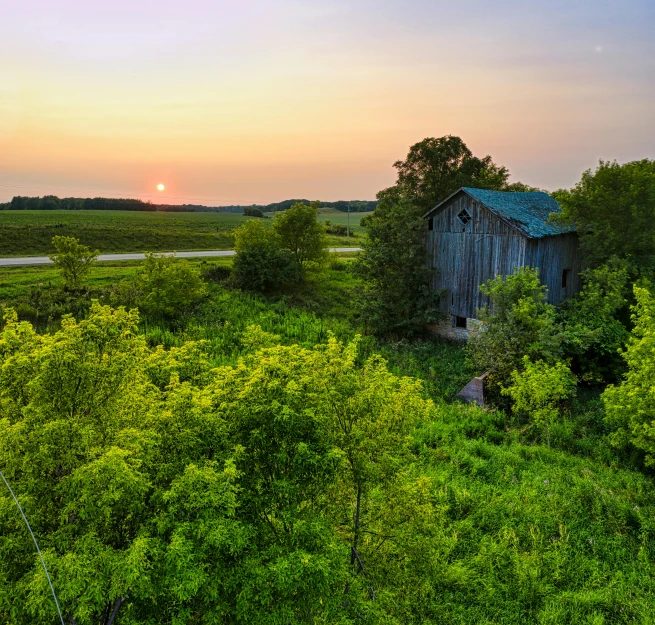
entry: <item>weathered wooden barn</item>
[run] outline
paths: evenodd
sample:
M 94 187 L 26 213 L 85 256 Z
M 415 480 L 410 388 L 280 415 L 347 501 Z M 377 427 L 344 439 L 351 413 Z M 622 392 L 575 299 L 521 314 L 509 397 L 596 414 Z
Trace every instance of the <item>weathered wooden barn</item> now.
M 571 229 L 549 222 L 550 214 L 562 211 L 557 202 L 544 192 L 505 192 L 468 188 L 461 188 L 426 214 L 429 232 L 428 243 L 429 256 L 436 272 L 433 281 L 433 288 L 443 290 L 442 309 L 449 317 L 439 328 L 442 333 L 460 338 L 466 338 L 470 330 L 476 327 L 477 310 L 489 304 L 489 298 L 480 291 L 480 285 L 499 275 L 510 275 L 520 266 L 537 267 L 541 281 L 548 287 L 548 301 L 556 305 L 580 290 L 581 263 L 577 234 Z

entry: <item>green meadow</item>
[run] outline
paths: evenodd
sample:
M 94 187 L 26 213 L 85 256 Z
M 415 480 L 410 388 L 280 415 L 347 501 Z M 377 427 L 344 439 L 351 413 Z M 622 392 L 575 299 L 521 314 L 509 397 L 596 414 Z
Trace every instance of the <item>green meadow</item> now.
M 251 218 L 236 213 L 206 212 L 189 213 L 121 211 L 12 211 L 0 211 L 0 257 L 46 255 L 53 252 L 51 241 L 54 235 L 77 237 L 82 244 L 105 253 L 156 251 L 216 250 L 233 248 L 235 228 Z M 323 220 L 329 219 L 334 224 L 347 224 L 347 214 L 333 209 L 323 209 L 321 215 Z M 361 217 L 369 213 L 351 213 L 351 230 L 361 236 L 363 229 L 359 224 Z M 348 244 L 346 237 L 328 236 L 329 245 L 340 246 Z M 350 244 L 358 242 L 355 237 Z

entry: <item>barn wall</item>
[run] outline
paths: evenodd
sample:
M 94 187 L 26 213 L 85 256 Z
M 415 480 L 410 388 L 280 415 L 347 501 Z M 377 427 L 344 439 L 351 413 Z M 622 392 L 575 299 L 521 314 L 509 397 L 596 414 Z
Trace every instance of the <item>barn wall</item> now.
M 547 285 L 549 302 L 557 304 L 580 290 L 580 259 L 577 236 L 573 234 L 548 237 L 540 239 L 528 239 L 509 226 L 463 192 L 432 218 L 432 228 L 429 232 L 428 249 L 432 265 L 436 270 L 433 282 L 434 289 L 446 291 L 441 304 L 443 313 L 469 318 L 477 318 L 477 309 L 489 305 L 489 299 L 480 292 L 480 285 L 497 276 L 511 274 L 518 267 L 526 265 L 539 268 L 540 279 Z M 458 213 L 465 208 L 473 219 L 465 226 L 457 219 Z M 563 269 L 569 269 L 567 288 L 562 290 L 562 273 Z
M 528 240 L 526 252 L 526 264 L 538 268 L 540 279 L 548 288 L 548 301 L 552 304 L 558 304 L 579 291 L 581 287 L 580 273 L 581 269 L 581 259 L 577 235 L 573 234 L 554 236 Z M 566 289 L 562 287 L 562 274 L 565 269 L 569 270 Z
M 462 194 L 433 218 L 433 228 L 429 233 L 428 247 L 433 266 L 437 271 L 433 281 L 435 289 L 448 291 L 442 301 L 442 312 L 468 318 L 475 318 L 477 309 L 489 304 L 488 298 L 480 292 L 479 286 L 496 275 L 511 273 L 514 268 L 524 264 L 527 239 L 511 228 L 467 195 Z M 457 215 L 465 207 L 472 219 L 465 228 L 458 219 Z

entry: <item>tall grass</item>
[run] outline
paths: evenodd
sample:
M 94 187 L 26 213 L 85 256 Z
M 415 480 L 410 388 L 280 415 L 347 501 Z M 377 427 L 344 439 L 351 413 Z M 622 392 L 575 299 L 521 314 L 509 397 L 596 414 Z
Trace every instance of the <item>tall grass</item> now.
M 433 480 L 435 499 L 445 510 L 442 532 L 452 540 L 443 562 L 444 574 L 434 589 L 433 600 L 443 623 L 512 623 L 564 624 L 655 623 L 655 492 L 650 478 L 637 472 L 613 468 L 596 461 L 538 445 L 527 445 L 506 435 L 504 415 L 455 404 L 439 406 L 440 418 L 419 429 L 414 436 L 421 467 Z

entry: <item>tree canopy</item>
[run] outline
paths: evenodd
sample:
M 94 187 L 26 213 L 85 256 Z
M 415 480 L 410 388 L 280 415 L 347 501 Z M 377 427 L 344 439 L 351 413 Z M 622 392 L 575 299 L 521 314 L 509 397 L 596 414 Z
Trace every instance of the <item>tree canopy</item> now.
M 462 186 L 496 189 L 508 188 L 509 173 L 506 168 L 495 164 L 490 156 L 475 157 L 460 137 L 448 135 L 440 138 L 427 138 L 411 147 L 405 160 L 396 162 L 394 166 L 398 172 L 396 184 L 378 193 L 379 204 L 375 212 L 366 219 L 367 237 L 358 261 L 360 274 L 365 279 L 364 312 L 372 330 L 379 334 L 414 334 L 421 331 L 425 324 L 434 321 L 438 314 L 438 294 L 431 290 L 432 264 L 426 253 L 427 224 L 422 215 Z
M 212 369 L 200 341 L 167 350 L 147 348 L 144 337 L 137 334 L 138 314 L 95 304 L 83 322 L 65 318 L 59 331 L 41 336 L 9 310 L 0 339 L 0 462 L 38 536 L 67 621 L 83 625 L 106 623 L 114 612 L 126 623 L 291 623 L 348 622 L 367 606 L 373 587 L 387 589 L 373 609 L 388 611 L 398 604 L 392 579 L 420 566 L 418 555 L 403 551 L 402 566 L 394 554 L 402 544 L 431 536 L 425 523 L 433 512 L 423 481 L 408 472 L 409 431 L 430 417 L 433 404 L 421 397 L 420 383 L 392 375 L 379 357 L 357 364 L 357 342 L 344 346 L 333 339 L 313 349 L 278 346 L 260 349 L 234 365 Z M 56 614 L 43 571 L 33 552 L 33 544 L 9 497 L 0 492 L 0 619 L 14 623 L 56 623 Z M 398 536 L 392 544 L 383 538 L 391 532 Z M 253 339 L 266 338 L 260 329 Z
M 553 194 L 562 207 L 561 220 L 574 225 L 579 235 L 584 257 L 588 266 L 597 267 L 614 257 L 629 259 L 635 275 L 643 275 L 655 268 L 655 160 L 641 160 L 623 164 L 601 161 L 595 171 L 587 170 L 573 189 L 557 191 Z
M 508 186 L 509 172 L 505 167 L 496 165 L 490 155 L 476 158 L 460 137 L 448 135 L 440 138 L 427 138 L 411 146 L 405 160 L 393 163 L 397 173 L 397 182 L 393 188 L 404 198 L 411 200 L 418 210 L 425 212 L 436 205 L 462 186 L 489 189 L 504 189 Z M 390 193 L 390 189 L 382 192 L 383 195 Z

